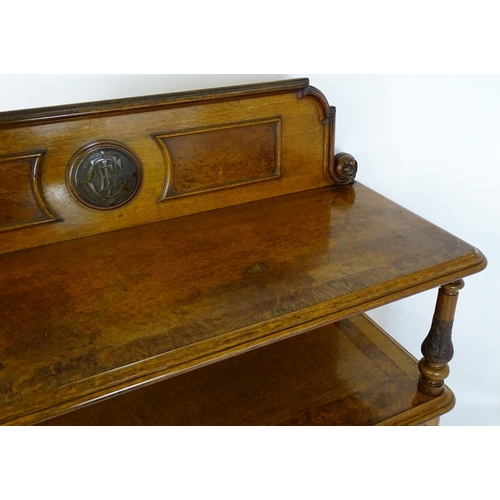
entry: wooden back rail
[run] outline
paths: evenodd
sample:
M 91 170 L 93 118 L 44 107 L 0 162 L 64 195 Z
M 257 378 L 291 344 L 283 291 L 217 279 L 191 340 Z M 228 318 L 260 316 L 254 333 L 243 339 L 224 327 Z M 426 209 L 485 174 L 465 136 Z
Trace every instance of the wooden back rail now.
M 456 299 L 462 278 L 485 268 L 486 260 L 478 250 L 354 181 L 358 164 L 349 154 L 334 154 L 335 112 L 321 92 L 310 86 L 307 78 L 287 81 L 5 113 L 0 116 L 0 424 L 32 424 L 229 357 L 331 323 L 418 292 L 442 285 L 431 331 L 424 347 L 419 390 L 434 397 L 441 395 L 451 352 L 451 327 Z

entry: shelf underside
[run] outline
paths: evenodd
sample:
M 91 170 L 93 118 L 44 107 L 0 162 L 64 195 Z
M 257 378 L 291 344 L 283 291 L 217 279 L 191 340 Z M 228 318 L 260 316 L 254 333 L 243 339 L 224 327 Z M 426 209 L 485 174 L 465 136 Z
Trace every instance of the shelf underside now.
M 67 414 L 49 421 L 47 425 L 233 425 L 416 425 L 424 423 L 450 410 L 454 404 L 453 394 L 448 388 L 437 398 L 426 397 L 417 390 L 418 371 L 416 361 L 363 314 L 314 330 L 110 399 Z

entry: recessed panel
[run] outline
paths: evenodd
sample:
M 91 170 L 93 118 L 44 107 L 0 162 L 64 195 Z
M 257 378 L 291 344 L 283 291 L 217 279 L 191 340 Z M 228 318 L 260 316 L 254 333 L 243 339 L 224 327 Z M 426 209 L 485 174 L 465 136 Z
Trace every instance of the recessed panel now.
M 57 220 L 57 218 L 48 207 L 44 199 L 41 186 L 41 177 L 40 170 L 44 152 L 38 152 L 0 158 L 0 231 L 22 227 Z
M 280 178 L 280 118 L 274 118 L 269 120 L 216 126 L 202 129 L 179 131 L 156 135 L 155 138 L 162 148 L 167 165 L 168 176 L 162 199 L 167 197 L 191 194 L 236 186 L 248 183 Z

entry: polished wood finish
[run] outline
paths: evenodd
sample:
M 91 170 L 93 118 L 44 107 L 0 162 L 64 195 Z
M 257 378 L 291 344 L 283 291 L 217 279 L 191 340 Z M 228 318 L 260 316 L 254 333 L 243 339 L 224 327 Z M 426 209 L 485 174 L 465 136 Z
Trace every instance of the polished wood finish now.
M 449 284 L 485 268 L 486 260 L 480 251 L 356 182 L 357 163 L 349 153 L 333 155 L 335 111 L 306 79 L 284 82 L 0 114 L 0 154 L 5 163 L 21 157 L 20 168 L 0 169 L 8 178 L 9 189 L 0 191 L 0 207 L 6 207 L 0 239 L 0 424 L 34 424 L 193 371 L 189 377 L 200 377 L 200 369 L 255 349 L 336 323 L 372 329 L 364 319 L 341 323 L 351 316 L 425 290 L 443 285 L 429 342 L 441 339 L 442 324 L 450 321 L 454 304 Z M 123 177 L 128 152 L 142 174 L 138 187 L 121 205 L 100 210 L 77 198 L 82 185 L 104 199 L 132 187 Z M 415 417 L 379 416 L 385 422 L 425 422 L 445 411 L 427 412 L 420 403 L 412 409 L 405 407 Z M 449 395 L 439 374 L 439 390 L 425 396 L 441 401 Z M 420 392 L 426 392 L 433 374 L 421 367 Z M 445 366 L 449 359 L 433 359 L 427 346 L 423 353 L 428 362 Z M 18 212 L 15 206 L 19 192 L 24 197 Z M 412 386 L 417 391 L 418 372 Z
M 472 247 L 360 185 L 318 189 L 119 231 L 0 256 L 2 320 L 0 388 L 0 419 L 38 420 L 37 414 L 48 416 L 117 392 L 162 378 L 352 315 L 475 272 L 486 265 L 482 255 Z
M 167 166 L 168 175 L 162 201 L 169 197 L 186 195 L 237 186 L 281 177 L 281 120 L 277 118 L 272 120 L 253 121 L 225 126 L 219 126 L 179 132 L 173 134 L 154 136 L 162 148 Z
M 0 194 L 0 233 L 12 229 L 17 229 L 41 223 L 59 220 L 51 211 L 46 203 L 42 192 L 40 167 L 44 156 L 44 152 L 0 157 Z
M 334 111 L 320 92 L 310 87 L 307 78 L 289 81 L 169 95 L 15 112 L 0 113 L 0 157 L 15 157 L 42 151 L 40 185 L 48 207 L 58 216 L 57 222 L 0 233 L 0 254 L 37 246 L 116 230 L 337 183 L 346 182 L 329 176 L 334 170 L 333 148 L 334 144 Z M 141 189 L 135 198 L 117 211 L 92 210 L 78 202 L 71 193 L 74 189 L 68 178 L 68 170 L 75 155 L 90 145 L 107 144 L 111 141 L 130 151 L 142 165 L 144 173 Z M 0 165 L 1 182 L 17 188 L 18 181 L 9 178 L 16 173 Z M 8 194 L 0 190 L 0 208 Z M 28 189 L 25 183 L 16 191 Z
M 451 409 L 456 401 L 449 388 L 438 398 L 425 396 L 418 391 L 415 383 L 418 373 L 416 360 L 409 355 L 363 314 L 273 344 L 103 402 L 49 421 L 49 425 L 321 425 L 420 425 Z
M 331 178 L 336 180 L 340 184 L 348 184 L 353 183 L 357 173 L 358 166 L 357 162 L 353 156 L 347 153 L 342 152 L 335 155 L 333 165 L 331 166 L 330 173 Z

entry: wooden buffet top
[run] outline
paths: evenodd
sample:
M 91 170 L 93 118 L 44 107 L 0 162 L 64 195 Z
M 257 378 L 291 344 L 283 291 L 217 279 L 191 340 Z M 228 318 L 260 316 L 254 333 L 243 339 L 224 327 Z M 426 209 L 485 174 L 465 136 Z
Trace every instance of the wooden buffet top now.
M 370 309 L 479 271 L 486 264 L 482 255 L 474 248 L 358 183 L 354 186 L 323 188 L 70 241 L 29 249 L 0 256 L 0 294 L 2 335 L 0 339 L 0 423 L 15 418 L 25 422 L 36 421 L 84 403 L 193 368 Z

